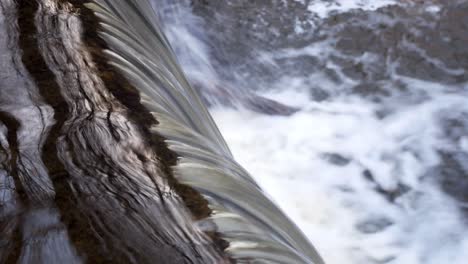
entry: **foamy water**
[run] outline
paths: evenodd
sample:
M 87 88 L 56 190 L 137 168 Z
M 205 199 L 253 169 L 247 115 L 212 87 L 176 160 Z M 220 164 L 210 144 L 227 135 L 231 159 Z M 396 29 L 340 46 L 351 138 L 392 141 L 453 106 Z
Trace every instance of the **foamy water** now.
M 331 0 L 333 1 L 312 0 L 308 7 L 309 10 L 314 13 L 323 18 L 327 17 L 331 12 L 346 12 L 352 9 L 374 10 L 379 8 L 385 6 L 398 3 L 398 0 L 377 0 L 379 1 L 371 0 Z
M 276 87 L 264 87 L 264 96 L 302 109 L 291 116 L 271 116 L 240 109 L 217 107 L 210 110 L 236 158 L 294 221 L 300 226 L 329 264 L 351 263 L 356 264 L 390 263 L 395 264 L 465 264 L 468 257 L 468 234 L 465 217 L 461 212 L 459 202 L 442 191 L 435 178 L 429 176 L 433 168 L 441 162 L 440 150 L 468 152 L 468 135 L 456 141 L 447 139 L 442 121 L 446 118 L 468 112 L 467 85 L 449 86 L 405 77 L 392 73 L 391 78 L 405 84 L 409 93 L 394 94 L 382 102 L 344 93 L 340 93 L 320 103 L 309 98 L 310 83 L 317 83 L 331 91 L 346 90 L 357 82 L 350 80 L 338 85 L 323 77 L 321 73 L 312 73 L 308 76 L 287 76 L 279 74 Z M 204 71 L 200 64 L 191 62 L 191 52 L 206 62 L 206 72 L 210 79 L 215 77 L 202 41 L 203 33 L 182 37 L 177 34 L 193 34 L 193 30 L 187 30 L 191 17 L 186 10 L 182 12 L 187 22 L 169 25 L 170 31 L 169 37 L 176 47 L 181 64 L 188 71 L 196 66 L 196 76 L 201 77 Z M 332 12 L 345 12 L 354 8 L 372 10 L 397 2 L 388 0 L 374 1 L 357 0 L 356 1 L 312 1 L 308 8 L 320 17 L 325 17 Z M 333 51 L 325 40 L 300 50 L 288 49 L 275 54 L 267 53 L 263 59 L 268 61 L 272 57 L 293 57 L 306 54 L 326 60 Z M 198 40 L 192 45 L 181 43 L 180 38 L 190 42 L 191 37 Z M 372 60 L 372 56 L 368 54 L 359 59 Z M 433 7 L 427 12 L 435 12 Z
M 245 111 L 218 109 L 211 111 L 236 157 L 254 176 L 263 188 L 268 191 L 276 202 L 296 221 L 318 248 L 327 263 L 463 263 L 468 243 L 468 236 L 454 200 L 442 193 L 434 183 L 422 177 L 426 170 L 438 162 L 437 148 L 442 141 L 435 116 L 442 111 L 466 108 L 463 104 L 464 98 L 456 96 L 440 96 L 433 100 L 395 113 L 380 120 L 375 113 L 376 105 L 357 99 L 346 98 L 322 103 L 303 103 L 304 110 L 290 117 L 273 117 Z M 400 181 L 412 189 L 392 202 L 374 189 L 376 184 L 387 190 L 397 189 Z M 329 156 L 332 152 L 346 158 L 338 165 L 331 163 Z M 365 170 L 370 170 L 376 182 L 370 181 L 363 174 Z M 288 93 L 278 97 L 306 97 Z

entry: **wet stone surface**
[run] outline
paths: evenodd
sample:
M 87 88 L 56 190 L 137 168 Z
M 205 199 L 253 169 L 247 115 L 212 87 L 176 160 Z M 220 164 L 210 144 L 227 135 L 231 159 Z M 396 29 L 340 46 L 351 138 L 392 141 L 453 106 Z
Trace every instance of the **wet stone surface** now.
M 361 223 L 357 224 L 356 228 L 363 233 L 367 234 L 380 232 L 382 231 L 393 224 L 391 220 L 385 218 L 377 217 L 371 220 L 363 221 Z
M 0 226 L 0 263 L 185 263 L 230 262 L 222 256 L 221 249 L 212 238 L 195 227 L 192 221 L 209 216 L 210 212 L 205 200 L 194 190 L 175 181 L 169 168 L 176 160 L 159 135 L 149 133 L 149 127 L 157 121 L 140 105 L 138 93 L 106 63 L 102 51 L 106 46 L 97 36 L 96 17 L 78 0 L 67 0 L 22 1 L 0 0 Z
M 241 71 L 247 77 L 254 76 L 263 78 L 275 74 L 277 68 L 288 69 L 303 72 L 312 66 L 314 68 L 316 63 L 309 60 L 316 60 L 307 56 L 293 62 L 280 59 L 274 69 L 255 63 L 255 58 L 261 55 L 250 47 L 261 47 L 263 51 L 275 51 L 279 49 L 308 43 L 313 36 L 313 22 L 316 18 L 313 13 L 307 10 L 307 4 L 300 1 L 265 0 L 267 1 L 230 0 L 226 1 L 192 0 L 192 4 L 194 13 L 205 19 L 207 32 L 211 45 L 216 48 L 209 51 L 220 68 L 231 67 Z M 228 79 L 231 78 L 227 73 L 222 76 Z M 295 67 L 280 67 L 290 65 L 294 63 Z M 299 62 L 303 67 L 296 66 Z
M 349 12 L 332 14 L 323 20 L 306 7 L 310 1 L 245 1 L 202 1 L 192 0 L 193 11 L 207 22 L 205 28 L 213 47 L 210 51 L 219 65 L 228 65 L 240 72 L 243 80 L 264 81 L 266 86 L 278 79 L 278 70 L 289 76 L 307 76 L 322 71 L 330 80 L 338 78 L 339 82 L 365 82 L 379 88 L 368 91 L 392 89 L 378 82 L 390 80 L 395 71 L 399 76 L 453 85 L 461 85 L 468 81 L 468 75 L 466 71 L 468 67 L 468 30 L 467 25 L 468 1 L 426 1 L 421 3 L 412 1 L 400 1 L 400 5 L 391 5 L 372 11 L 354 10 Z M 310 53 L 291 55 L 289 50 L 310 47 L 333 49 L 322 54 Z M 334 93 L 351 92 L 363 93 L 362 89 L 346 89 Z M 438 4 L 436 11 L 430 9 L 431 4 Z M 268 57 L 268 64 L 263 59 L 264 55 Z M 336 66 L 330 69 L 330 61 Z M 381 95 L 386 96 L 394 90 Z M 276 53 L 273 56 L 264 54 Z
M 324 159 L 333 164 L 339 166 L 344 166 L 348 165 L 351 161 L 350 159 L 343 156 L 339 154 L 335 153 L 326 153 L 321 156 L 324 158 Z
M 371 53 L 379 57 L 378 61 L 395 64 L 397 73 L 402 75 L 424 80 L 448 83 L 450 84 L 466 82 L 468 77 L 464 70 L 468 65 L 466 59 L 468 52 L 466 45 L 462 47 L 458 42 L 466 38 L 468 31 L 466 27 L 466 15 L 468 11 L 468 4 L 444 6 L 438 13 L 429 13 L 419 9 L 395 6 L 380 9 L 374 13 L 357 12 L 353 14 L 339 15 L 331 19 L 336 21 L 337 25 L 347 20 L 353 21 L 342 28 L 326 28 L 322 30 L 329 31 L 337 30 L 334 34 L 339 38 L 335 47 L 346 55 L 360 56 L 366 53 Z M 379 76 L 367 78 L 373 80 L 379 80 L 389 76 L 381 71 Z M 383 65 L 376 65 L 377 69 Z

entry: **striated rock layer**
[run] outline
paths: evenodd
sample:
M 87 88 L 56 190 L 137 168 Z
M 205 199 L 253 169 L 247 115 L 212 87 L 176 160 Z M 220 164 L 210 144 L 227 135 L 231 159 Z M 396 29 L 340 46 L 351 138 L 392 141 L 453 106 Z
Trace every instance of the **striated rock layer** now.
M 169 167 L 175 164 L 177 158 L 166 146 L 161 137 L 149 132 L 149 127 L 157 122 L 140 104 L 138 92 L 109 66 L 101 55 L 105 45 L 96 34 L 97 21 L 93 14 L 83 7 L 83 1 L 47 0 L 0 0 L 0 244 L 0 263 L 230 263 L 223 251 L 222 242 L 217 236 L 203 233 L 195 225 L 193 220 L 205 218 L 211 213 L 205 200 L 194 190 L 175 181 Z

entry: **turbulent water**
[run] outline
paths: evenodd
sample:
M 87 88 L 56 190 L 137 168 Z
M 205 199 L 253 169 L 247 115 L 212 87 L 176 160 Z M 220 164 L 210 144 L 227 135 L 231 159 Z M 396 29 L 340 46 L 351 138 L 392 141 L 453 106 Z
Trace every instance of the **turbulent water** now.
M 148 0 L 117 1 L 111 0 L 34 0 L 28 1 L 0 0 L 0 188 L 0 263 L 272 263 L 323 264 L 322 259 L 303 233 L 268 197 L 246 170 L 237 163 L 202 100 L 213 106 L 220 104 L 233 107 L 239 104 L 260 113 L 288 116 L 299 109 L 254 94 L 247 89 L 234 92 L 217 79 L 216 72 L 205 67 L 209 62 L 195 56 L 190 78 L 203 97 L 196 93 L 185 77 L 161 28 L 160 20 L 169 25 L 166 14 L 160 12 L 160 19 Z M 154 8 L 162 7 L 168 3 L 161 3 Z M 190 34 L 175 34 L 182 38 Z M 198 67 L 201 73 L 193 74 Z
M 468 26 L 468 1 L 381 1 L 350 0 L 322 1 L 314 0 L 292 1 L 206 1 L 196 0 L 176 5 L 154 0 L 154 5 L 162 17 L 168 37 L 188 78 L 212 104 L 211 112 L 238 161 L 247 168 L 259 183 L 298 224 L 321 253 L 326 263 L 463 264 L 468 257 L 467 203 L 468 199 Z M 249 107 L 248 99 L 254 94 L 275 101 L 261 101 L 258 107 Z
M 353 263 L 360 264 L 463 264 L 468 257 L 468 45 L 468 0 L 409 0 L 179 0 L 85 1 L 79 0 L 0 0 L 0 263 L 218 263 L 298 263 L 324 263 L 303 234 L 265 194 L 263 188 L 299 226 L 329 264 Z M 176 53 L 187 79 L 182 72 L 172 53 Z M 203 102 L 209 106 L 220 133 Z

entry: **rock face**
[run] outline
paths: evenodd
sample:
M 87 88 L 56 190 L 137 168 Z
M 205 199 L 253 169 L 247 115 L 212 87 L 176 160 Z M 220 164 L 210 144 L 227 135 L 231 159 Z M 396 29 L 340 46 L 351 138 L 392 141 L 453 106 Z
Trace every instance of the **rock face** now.
M 190 4 L 190 0 L 173 1 L 167 0 L 151 0 L 158 13 L 164 32 L 176 54 L 180 64 L 184 66 L 184 71 L 193 87 L 198 91 L 206 105 L 211 106 L 223 105 L 232 108 L 243 108 L 269 115 L 289 115 L 296 112 L 296 108 L 288 106 L 256 94 L 251 84 L 238 82 L 238 80 L 228 69 L 231 64 L 228 60 L 241 63 L 251 50 L 247 45 L 236 45 L 238 40 L 242 40 L 229 33 L 229 40 L 223 40 L 230 43 L 227 48 L 233 48 L 232 52 L 227 53 L 223 50 L 212 46 L 212 39 L 221 36 L 214 31 L 204 31 L 206 22 L 192 13 L 192 6 L 207 4 L 199 2 Z M 225 4 L 232 5 L 228 10 L 234 12 L 240 11 L 239 15 L 249 11 L 249 2 L 218 2 L 213 3 L 210 9 L 198 10 L 206 16 L 213 16 L 218 17 L 217 8 Z M 252 24 L 249 22 L 237 29 L 236 34 L 250 30 Z M 269 14 L 272 10 L 273 5 L 263 2 L 263 10 Z M 269 35 L 261 32 L 273 27 L 265 26 L 255 32 L 259 34 Z M 212 25 L 219 30 L 223 30 L 223 26 Z M 204 50 L 213 48 L 213 52 L 209 54 Z M 283 21 L 277 21 L 278 26 L 283 23 L 289 25 Z M 257 71 L 253 67 L 247 71 Z M 232 54 L 232 57 L 225 57 L 226 54 Z M 223 18 L 219 16 L 218 24 Z
M 468 112 L 456 113 L 445 112 L 441 120 L 441 124 L 447 148 L 440 150 L 441 162 L 430 171 L 426 176 L 431 179 L 435 179 L 446 193 L 454 197 L 459 203 L 463 211 L 468 214 L 468 211 L 465 206 L 468 201 L 468 194 L 467 190 L 468 186 L 468 138 L 466 137 L 468 134 Z
M 306 8 L 311 0 L 302 1 L 262 0 L 258 1 L 238 0 L 217 1 L 203 0 L 192 0 L 193 9 L 195 13 L 208 20 L 212 37 L 220 38 L 220 33 L 223 37 L 227 37 L 224 42 L 230 44 L 226 51 L 247 55 L 249 51 L 249 47 L 261 47 L 267 49 L 276 49 L 292 45 L 297 46 L 299 42 L 305 43 L 313 28 L 313 22 L 316 16 Z M 237 59 L 244 57 L 237 55 Z
M 328 22 L 321 32 L 332 32 L 337 38 L 336 49 L 346 55 L 355 57 L 370 54 L 377 57 L 373 63 L 356 64 L 348 65 L 344 62 L 336 61 L 343 66 L 348 77 L 359 80 L 375 81 L 388 79 L 392 65 L 397 74 L 423 80 L 452 84 L 461 84 L 468 80 L 465 70 L 468 66 L 466 58 L 468 47 L 460 45 L 467 40 L 466 15 L 468 11 L 468 3 L 444 5 L 436 14 L 417 7 L 394 6 L 383 8 L 372 13 L 357 12 L 353 14 L 344 14 L 333 17 L 334 22 Z
M 252 1 L 245 0 L 239 1 L 233 0 L 221 1 L 199 0 L 192 0 L 192 4 L 194 13 L 205 19 L 208 37 L 212 46 L 211 53 L 216 63 L 223 68 L 230 67 L 235 68 L 244 74 L 243 78 L 253 77 L 262 78 L 271 75 L 275 75 L 276 67 L 270 68 L 262 64 L 256 63 L 256 59 L 259 55 L 259 50 L 252 49 L 252 47 L 261 47 L 262 51 L 276 51 L 282 48 L 308 43 L 312 36 L 313 22 L 315 18 L 314 14 L 307 10 L 307 2 L 278 0 Z M 304 58 L 304 66 L 309 65 L 308 58 Z M 227 79 L 233 78 L 227 73 L 222 76 Z M 285 66 L 289 63 L 284 61 Z
M 210 212 L 205 201 L 192 188 L 177 185 L 168 167 L 175 163 L 175 157 L 157 135 L 150 134 L 148 126 L 157 122 L 139 103 L 138 93 L 105 62 L 102 52 L 104 45 L 97 37 L 95 16 L 83 6 L 84 1 L 64 1 L 60 0 L 30 1 L 0 0 L 0 7 L 0 178 L 0 263 L 226 263 L 221 250 L 213 240 L 193 226 L 193 219 L 206 217 Z
M 209 36 L 213 47 L 212 52 L 220 65 L 226 64 L 242 73 L 242 77 L 256 81 L 263 80 L 267 83 L 275 82 L 282 74 L 301 76 L 323 74 L 329 81 L 341 83 L 350 81 L 360 83 L 354 87 L 346 87 L 334 93 L 348 92 L 374 96 L 378 94 L 385 96 L 405 89 L 403 85 L 390 81 L 392 74 L 451 85 L 461 85 L 468 81 L 466 70 L 468 68 L 467 23 L 468 1 L 426 1 L 422 3 L 411 1 L 400 1 L 400 5 L 390 5 L 373 11 L 355 10 L 349 12 L 330 14 L 326 19 L 320 19 L 307 7 L 311 1 L 226 1 L 192 0 L 194 12 L 204 18 Z M 324 50 L 318 54 L 310 49 L 320 49 Z M 291 50 L 296 50 L 295 54 L 291 56 Z

